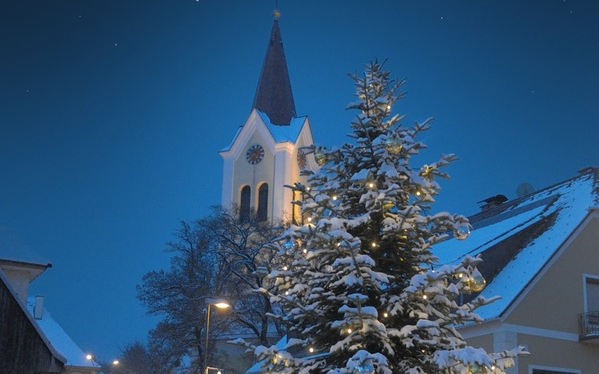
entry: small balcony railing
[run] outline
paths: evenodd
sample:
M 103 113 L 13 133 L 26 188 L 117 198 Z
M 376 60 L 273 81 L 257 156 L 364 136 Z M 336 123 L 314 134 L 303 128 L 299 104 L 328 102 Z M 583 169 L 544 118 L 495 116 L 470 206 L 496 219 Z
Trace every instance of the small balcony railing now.
M 579 314 L 579 328 L 580 340 L 599 339 L 599 311 L 592 311 L 588 312 Z

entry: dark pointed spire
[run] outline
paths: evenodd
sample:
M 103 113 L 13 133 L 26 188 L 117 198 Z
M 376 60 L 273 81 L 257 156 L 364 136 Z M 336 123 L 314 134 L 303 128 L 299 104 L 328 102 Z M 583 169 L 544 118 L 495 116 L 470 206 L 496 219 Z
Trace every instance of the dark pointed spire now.
M 275 17 L 267 50 L 256 92 L 253 107 L 267 114 L 272 124 L 280 125 L 289 125 L 292 118 L 296 116 L 295 106 L 282 42 L 281 35 L 278 23 L 278 12 L 275 10 Z

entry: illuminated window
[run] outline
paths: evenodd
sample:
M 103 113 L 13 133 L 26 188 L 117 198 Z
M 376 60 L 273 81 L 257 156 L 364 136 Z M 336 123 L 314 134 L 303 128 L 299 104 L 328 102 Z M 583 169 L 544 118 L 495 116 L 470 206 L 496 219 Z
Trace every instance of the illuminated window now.
M 268 183 L 264 183 L 259 187 L 258 194 L 258 200 L 257 221 L 261 222 L 262 221 L 267 221 L 268 195 Z
M 240 213 L 239 219 L 243 222 L 248 220 L 250 215 L 250 207 L 251 189 L 250 187 L 246 185 L 241 189 L 240 202 L 240 210 L 239 215 Z

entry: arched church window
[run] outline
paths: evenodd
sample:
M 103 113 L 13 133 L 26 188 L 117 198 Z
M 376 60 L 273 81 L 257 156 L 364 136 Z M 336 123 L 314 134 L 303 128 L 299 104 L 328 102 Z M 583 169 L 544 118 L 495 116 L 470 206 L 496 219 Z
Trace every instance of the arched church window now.
M 240 200 L 240 206 L 239 219 L 243 222 L 249 220 L 250 212 L 250 206 L 251 190 L 250 186 L 246 185 L 241 189 Z
M 259 222 L 268 220 L 267 219 L 268 197 L 268 183 L 264 183 L 259 187 L 258 196 L 258 202 L 257 217 L 256 217 Z

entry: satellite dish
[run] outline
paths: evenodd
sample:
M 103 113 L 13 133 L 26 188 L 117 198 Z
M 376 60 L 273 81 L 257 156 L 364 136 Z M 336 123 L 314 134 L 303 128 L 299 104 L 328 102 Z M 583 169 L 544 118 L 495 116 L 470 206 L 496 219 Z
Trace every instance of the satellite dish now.
M 533 186 L 529 183 L 524 182 L 526 183 L 521 183 L 517 188 L 516 193 L 517 191 L 517 196 L 520 197 L 526 196 L 532 194 L 535 190 Z

